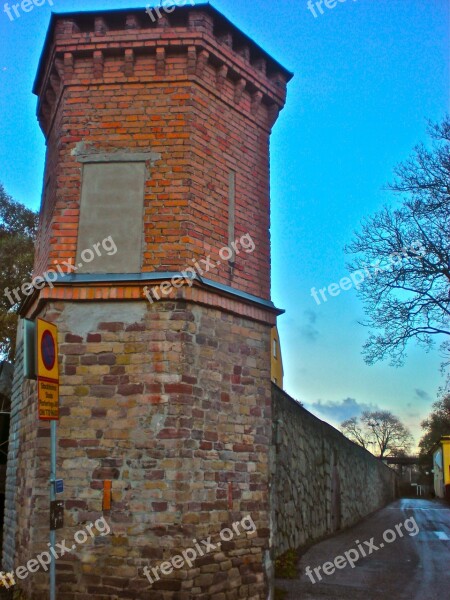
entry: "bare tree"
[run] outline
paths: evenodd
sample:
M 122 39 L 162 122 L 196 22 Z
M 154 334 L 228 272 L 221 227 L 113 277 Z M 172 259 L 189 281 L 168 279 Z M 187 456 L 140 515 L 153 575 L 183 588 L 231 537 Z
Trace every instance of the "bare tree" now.
M 409 431 L 401 422 L 398 418 L 388 411 L 365 411 L 359 419 L 354 417 L 345 421 L 341 424 L 341 429 L 344 434 L 356 443 L 369 450 L 381 458 L 388 456 L 397 456 L 401 454 L 409 452 L 413 439 Z
M 357 417 L 353 417 L 341 423 L 341 428 L 343 433 L 350 439 L 365 448 L 368 449 L 370 442 L 360 424 Z
M 360 271 L 364 276 L 358 292 L 363 301 L 368 320 L 362 324 L 372 328 L 363 350 L 366 362 L 370 364 L 388 358 L 395 367 L 403 363 L 408 342 L 413 338 L 428 351 L 438 336 L 445 339 L 442 346 L 445 364 L 448 360 L 450 324 L 450 119 L 448 115 L 440 125 L 430 125 L 429 132 L 432 139 L 431 150 L 427 149 L 423 144 L 416 147 L 411 158 L 395 169 L 396 179 L 388 188 L 402 197 L 403 203 L 396 209 L 386 207 L 378 213 L 364 221 L 360 231 L 345 251 L 356 256 L 348 267 L 352 272 Z

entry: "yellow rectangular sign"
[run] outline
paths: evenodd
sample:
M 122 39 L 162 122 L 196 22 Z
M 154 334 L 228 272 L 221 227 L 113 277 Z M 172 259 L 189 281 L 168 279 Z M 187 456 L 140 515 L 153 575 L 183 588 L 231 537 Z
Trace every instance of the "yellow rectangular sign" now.
M 58 382 L 50 381 L 42 379 L 38 379 L 38 407 L 39 419 L 44 420 L 59 420 L 59 386 Z
M 38 378 L 43 378 L 55 381 L 59 381 L 58 350 L 58 331 L 57 326 L 42 319 L 36 319 L 37 365 L 37 374 Z

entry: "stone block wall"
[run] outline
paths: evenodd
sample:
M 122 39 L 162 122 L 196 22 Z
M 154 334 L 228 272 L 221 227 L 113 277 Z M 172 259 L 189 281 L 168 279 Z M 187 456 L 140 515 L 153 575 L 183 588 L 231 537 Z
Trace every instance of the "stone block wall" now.
M 388 467 L 366 450 L 350 441 L 333 427 L 314 416 L 274 384 L 272 390 L 273 437 L 271 500 L 272 504 L 273 540 L 275 557 L 290 549 L 294 549 L 316 540 L 341 528 L 348 527 L 395 499 L 397 487 L 397 475 Z
M 271 432 L 270 363 L 270 326 L 247 318 L 180 300 L 150 304 L 146 302 L 87 303 L 49 302 L 41 317 L 58 324 L 60 337 L 61 417 L 58 427 L 58 478 L 64 478 L 65 528 L 57 532 L 57 542 L 65 539 L 70 548 L 76 532 L 103 516 L 111 527 L 110 535 L 94 537 L 57 561 L 57 600 L 149 599 L 154 600 L 229 600 L 241 598 L 260 600 L 268 597 L 270 567 L 269 452 Z M 22 396 L 20 436 L 21 450 L 16 465 L 17 508 L 14 569 L 47 549 L 48 527 L 49 425 L 36 419 L 36 397 Z M 219 532 L 250 514 L 257 529 L 252 535 L 240 534 L 193 563 L 192 568 L 180 568 L 150 584 L 143 572 L 144 567 L 157 567 L 200 540 L 220 541 Z M 48 597 L 48 574 L 41 570 L 18 582 L 27 599 L 40 600 Z M 102 511 L 103 481 L 112 480 L 112 510 Z
M 18 474 L 19 452 L 23 428 L 25 428 L 23 407 L 33 395 L 35 390 L 35 383 L 30 381 L 24 381 L 23 377 L 24 359 L 23 332 L 23 324 L 21 320 L 18 326 L 14 376 L 11 397 L 11 412 L 5 494 L 5 506 L 2 565 L 5 570 L 12 571 L 14 564 L 15 542 L 18 527 L 17 518 L 21 506 L 26 498 L 27 489 L 25 483 Z M 31 474 L 32 462 L 32 455 L 28 454 L 24 460 L 29 460 L 28 466 Z M 24 496 L 17 497 L 17 487 L 23 489 Z

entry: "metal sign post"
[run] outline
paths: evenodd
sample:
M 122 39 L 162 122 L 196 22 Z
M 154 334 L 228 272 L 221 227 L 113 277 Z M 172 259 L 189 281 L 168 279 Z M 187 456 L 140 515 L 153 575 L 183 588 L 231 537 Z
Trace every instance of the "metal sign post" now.
M 56 502 L 56 474 L 57 422 L 59 418 L 59 377 L 58 354 L 58 331 L 56 326 L 41 319 L 37 319 L 36 334 L 37 356 L 38 402 L 38 411 L 39 419 L 50 421 L 51 444 L 50 465 L 50 548 L 54 548 L 56 544 L 56 530 L 63 526 L 63 502 Z M 50 567 L 50 600 L 56 600 L 56 570 L 55 557 L 50 549 L 51 558 Z
M 57 422 L 56 420 L 52 420 L 50 425 L 51 427 L 51 443 L 50 472 L 50 503 L 54 502 L 56 498 L 55 482 L 56 478 L 56 456 Z M 51 556 L 50 571 L 50 600 L 56 600 L 56 569 L 55 558 L 52 551 L 50 551 Z M 51 527 L 50 534 L 50 548 L 55 548 L 56 542 L 56 530 Z

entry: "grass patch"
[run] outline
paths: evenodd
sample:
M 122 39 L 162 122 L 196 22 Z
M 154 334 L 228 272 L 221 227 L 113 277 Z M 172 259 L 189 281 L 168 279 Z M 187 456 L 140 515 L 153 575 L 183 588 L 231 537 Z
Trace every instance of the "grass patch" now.
M 297 571 L 297 567 L 298 555 L 296 550 L 290 549 L 281 556 L 275 560 L 275 577 L 278 579 L 296 579 L 298 575 Z

